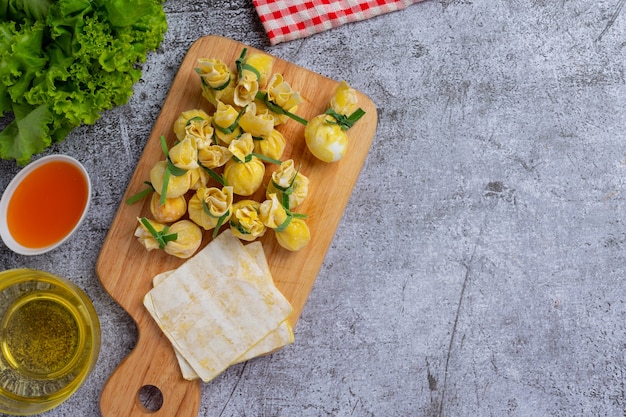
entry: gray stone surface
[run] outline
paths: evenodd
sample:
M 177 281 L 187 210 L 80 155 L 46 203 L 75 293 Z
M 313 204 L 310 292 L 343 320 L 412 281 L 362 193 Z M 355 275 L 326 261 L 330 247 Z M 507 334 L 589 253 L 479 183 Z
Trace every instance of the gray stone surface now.
M 62 152 L 79 158 L 93 175 L 94 203 L 81 232 L 56 252 L 34 257 L 17 256 L 0 244 L 0 268 L 33 267 L 64 275 L 80 285 L 93 300 L 102 321 L 103 348 L 95 371 L 75 395 L 45 416 L 99 416 L 99 395 L 106 378 L 133 347 L 136 337 L 134 323 L 102 289 L 93 269 L 108 228 L 185 51 L 200 35 L 225 35 L 332 78 L 343 79 L 372 98 L 379 110 L 379 131 L 296 330 L 296 343 L 275 354 L 232 367 L 211 383 L 203 385 L 201 416 L 623 416 L 626 408 L 626 225 L 624 221 L 626 160 L 626 17 L 623 0 L 518 1 L 429 0 L 400 11 L 271 48 L 249 0 L 165 1 L 170 27 L 162 47 L 150 56 L 130 104 L 108 112 L 93 126 L 80 127 L 64 142 L 45 153 Z M 18 170 L 12 162 L 0 161 L 0 191 Z

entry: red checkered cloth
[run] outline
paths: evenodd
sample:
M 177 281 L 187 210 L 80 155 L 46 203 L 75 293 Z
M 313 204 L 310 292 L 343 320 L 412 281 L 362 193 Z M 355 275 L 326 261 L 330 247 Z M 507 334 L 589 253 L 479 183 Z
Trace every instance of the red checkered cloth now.
M 422 0 L 252 0 L 266 32 L 272 45 L 309 36 L 347 23 L 364 20 L 379 15 L 403 9 Z

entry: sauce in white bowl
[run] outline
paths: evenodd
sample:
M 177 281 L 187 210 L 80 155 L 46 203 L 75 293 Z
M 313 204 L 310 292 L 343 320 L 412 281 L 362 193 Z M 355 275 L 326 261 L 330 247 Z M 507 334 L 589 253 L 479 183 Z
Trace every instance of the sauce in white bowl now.
M 91 184 L 87 171 L 77 160 L 65 155 L 49 155 L 29 164 L 18 173 L 9 184 L 4 192 L 0 201 L 0 236 L 6 245 L 15 252 L 25 255 L 35 255 L 44 253 L 56 248 L 68 239 L 79 227 L 86 215 L 90 203 L 91 191 Z

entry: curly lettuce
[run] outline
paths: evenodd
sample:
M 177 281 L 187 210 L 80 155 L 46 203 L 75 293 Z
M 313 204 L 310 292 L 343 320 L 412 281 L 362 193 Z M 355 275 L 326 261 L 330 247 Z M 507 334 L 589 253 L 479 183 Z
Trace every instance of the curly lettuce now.
M 41 152 L 54 143 L 64 140 L 74 128 L 83 124 L 93 124 L 104 111 L 127 103 L 133 92 L 133 86 L 142 76 L 141 63 L 145 62 L 148 53 L 158 48 L 167 29 L 167 23 L 161 0 L 0 0 L 0 119 L 0 125 L 6 126 L 0 133 L 0 158 L 16 161 L 18 165 L 26 165 L 33 155 Z

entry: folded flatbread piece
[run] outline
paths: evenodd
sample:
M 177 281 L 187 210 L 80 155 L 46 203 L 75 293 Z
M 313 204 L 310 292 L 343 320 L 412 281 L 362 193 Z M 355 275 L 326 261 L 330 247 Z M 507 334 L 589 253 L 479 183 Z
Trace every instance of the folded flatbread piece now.
M 292 306 L 274 285 L 260 242 L 248 249 L 227 229 L 193 257 L 176 269 L 157 276 L 153 281 L 155 287 L 145 295 L 144 304 L 175 349 L 185 378 L 194 379 L 198 377 L 207 382 L 214 378 L 231 365 L 277 349 L 293 341 L 293 332 L 287 320 L 292 311 Z

